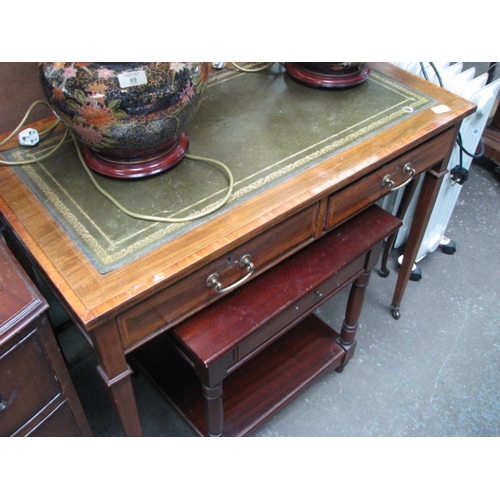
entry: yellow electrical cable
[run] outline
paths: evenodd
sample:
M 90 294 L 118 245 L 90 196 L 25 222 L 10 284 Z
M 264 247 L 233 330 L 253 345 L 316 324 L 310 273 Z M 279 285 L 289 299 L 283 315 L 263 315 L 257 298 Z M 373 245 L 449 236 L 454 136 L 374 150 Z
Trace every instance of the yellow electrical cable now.
M 265 66 L 257 68 L 251 69 L 242 67 L 237 64 L 233 62 L 230 63 L 239 70 L 244 72 L 248 72 L 249 73 L 262 71 L 269 68 L 270 67 L 275 64 L 274 62 L 268 63 Z
M 204 161 L 212 163 L 222 168 L 227 175 L 229 182 L 228 190 L 224 198 L 212 208 L 201 212 L 198 214 L 181 218 L 175 218 L 154 216 L 141 214 L 132 211 L 126 208 L 108 192 L 100 186 L 90 170 L 84 159 L 75 137 L 71 134 L 74 143 L 80 160 L 89 177 L 97 190 L 116 206 L 120 210 L 131 217 L 155 222 L 178 223 L 193 221 L 206 216 L 216 211 L 226 204 L 232 194 L 234 186 L 234 178 L 229 168 L 224 164 L 216 160 L 187 154 L 185 156 L 186 158 L 198 161 Z
M 154 216 L 139 214 L 129 210 L 122 205 L 116 199 L 100 186 L 87 165 L 84 159 L 76 139 L 71 132 L 71 137 L 75 146 L 80 161 L 96 189 L 118 208 L 126 214 L 134 218 L 158 222 L 174 223 L 189 222 L 206 216 L 216 211 L 226 204 L 232 194 L 234 187 L 234 178 L 229 168 L 224 164 L 216 160 L 188 154 L 184 157 L 197 161 L 204 161 L 215 164 L 224 170 L 227 175 L 229 182 L 228 190 L 224 198 L 212 208 L 203 211 L 195 215 L 179 218 L 174 218 Z M 66 127 L 62 138 L 54 148 L 45 155 L 29 160 L 14 162 L 9 162 L 0 160 L 0 165 L 13 166 L 18 166 L 27 165 L 47 159 L 61 147 L 68 135 L 69 131 Z M 16 129 L 5 139 L 0 144 L 1 146 L 8 142 L 24 125 L 24 124 L 36 105 L 43 104 L 50 108 L 50 104 L 45 101 L 37 100 L 30 106 L 23 119 Z M 43 135 L 54 129 L 61 121 L 57 119 L 49 128 L 39 134 Z
M 19 131 L 24 125 L 32 111 L 37 105 L 42 104 L 43 104 L 50 107 L 50 106 L 46 101 L 40 100 L 36 100 L 38 101 L 33 102 L 29 108 L 28 109 L 25 115 L 18 126 L 16 128 L 4 141 L 0 142 L 0 146 L 4 145 L 7 142 L 15 135 L 19 132 Z
M 49 157 L 59 149 L 67 137 L 68 133 L 68 129 L 66 129 L 61 140 L 59 142 L 54 148 L 44 155 L 34 159 L 15 162 L 11 162 L 0 160 L 0 165 L 13 166 L 18 166 L 27 165 L 35 162 L 44 160 Z M 48 106 L 50 109 L 50 105 L 45 101 L 41 100 L 37 100 L 31 105 L 20 123 L 12 133 L 7 138 L 0 142 L 0 147 L 7 143 L 11 138 L 15 136 L 24 125 L 32 111 L 37 105 L 42 104 Z M 57 118 L 52 125 L 44 131 L 39 134 L 41 135 L 45 135 L 54 129 L 60 122 Z
M 46 154 L 36 158 L 29 160 L 19 161 L 15 162 L 11 162 L 0 160 L 0 165 L 11 166 L 19 166 L 28 165 L 37 162 L 42 161 L 48 158 L 58 150 L 62 145 L 67 137 L 69 131 L 66 129 L 61 139 L 56 146 Z

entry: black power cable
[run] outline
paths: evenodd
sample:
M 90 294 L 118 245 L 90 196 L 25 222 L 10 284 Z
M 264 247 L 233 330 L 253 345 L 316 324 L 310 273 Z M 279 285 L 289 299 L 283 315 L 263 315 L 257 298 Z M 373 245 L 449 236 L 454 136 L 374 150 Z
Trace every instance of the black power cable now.
M 480 138 L 480 142 L 479 140 L 480 152 L 478 153 L 472 153 L 466 150 L 463 145 L 462 138 L 460 131 L 459 131 L 456 142 L 459 147 L 460 154 L 459 157 L 459 168 L 462 169 L 463 159 L 463 153 L 464 153 L 472 158 L 480 158 L 484 155 L 485 149 L 484 144 Z M 440 87 L 444 88 L 444 85 L 441 76 L 433 62 L 428 62 L 434 72 L 437 79 L 439 83 Z M 427 74 L 424 63 L 420 62 L 420 66 L 425 79 L 429 81 L 430 80 Z

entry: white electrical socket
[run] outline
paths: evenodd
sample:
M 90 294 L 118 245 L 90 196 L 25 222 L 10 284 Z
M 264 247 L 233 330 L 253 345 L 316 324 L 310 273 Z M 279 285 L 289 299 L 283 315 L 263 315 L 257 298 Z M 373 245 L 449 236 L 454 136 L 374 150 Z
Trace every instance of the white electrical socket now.
M 24 146 L 33 146 L 39 143 L 39 136 L 38 132 L 34 129 L 30 128 L 27 128 L 19 133 L 18 136 L 19 143 Z

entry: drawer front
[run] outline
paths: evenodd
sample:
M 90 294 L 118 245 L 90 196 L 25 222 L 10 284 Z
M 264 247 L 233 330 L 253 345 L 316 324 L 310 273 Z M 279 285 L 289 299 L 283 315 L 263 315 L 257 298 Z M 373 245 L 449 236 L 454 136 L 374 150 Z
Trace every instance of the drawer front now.
M 255 354 L 268 344 L 276 339 L 277 334 L 281 334 L 291 328 L 297 321 L 302 319 L 310 314 L 323 302 L 355 280 L 357 276 L 364 272 L 364 266 L 366 259 L 366 254 L 363 254 L 351 262 L 337 273 L 296 302 L 286 310 L 270 321 L 234 348 L 230 356 L 221 361 L 224 365 L 224 369 L 230 372 L 237 366 L 246 361 L 245 357 Z
M 329 199 L 325 230 L 329 230 L 362 210 L 393 190 L 397 189 L 413 178 L 417 176 L 428 168 L 438 163 L 443 159 L 450 149 L 456 133 L 451 129 L 396 159 L 337 193 L 333 194 Z
M 46 417 L 43 421 L 27 434 L 28 436 L 35 437 L 80 437 L 82 436 L 81 432 L 76 423 L 67 401 L 65 400 L 60 406 Z
M 117 320 L 123 344 L 126 349 L 144 338 L 169 328 L 174 320 L 183 317 L 205 305 L 212 302 L 222 294 L 217 293 L 214 286 L 207 286 L 207 279 L 216 274 L 219 282 L 223 288 L 229 288 L 232 284 L 250 279 L 249 267 L 240 262 L 247 254 L 255 270 L 255 275 L 286 257 L 313 240 L 319 212 L 319 205 L 313 205 L 244 244 L 130 310 L 119 316 Z
M 60 393 L 60 387 L 38 339 L 34 332 L 0 356 L 0 391 L 2 400 L 0 412 L 0 433 L 4 436 L 10 436 L 43 408 L 55 397 Z

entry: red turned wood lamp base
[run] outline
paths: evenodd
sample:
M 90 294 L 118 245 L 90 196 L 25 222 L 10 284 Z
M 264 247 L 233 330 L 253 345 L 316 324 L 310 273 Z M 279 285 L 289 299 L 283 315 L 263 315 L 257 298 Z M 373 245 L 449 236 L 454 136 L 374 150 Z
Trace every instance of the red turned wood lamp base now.
M 288 74 L 300 82 L 312 87 L 335 88 L 348 88 L 359 84 L 363 82 L 368 78 L 370 71 L 366 63 L 289 63 L 285 63 L 285 68 Z
M 182 132 L 166 152 L 152 158 L 146 158 L 142 160 L 130 161 L 123 160 L 119 162 L 104 158 L 86 146 L 82 146 L 82 150 L 85 161 L 90 168 L 96 172 L 109 177 L 120 178 L 140 178 L 160 173 L 171 168 L 181 161 L 187 151 L 189 144 L 188 136 Z

